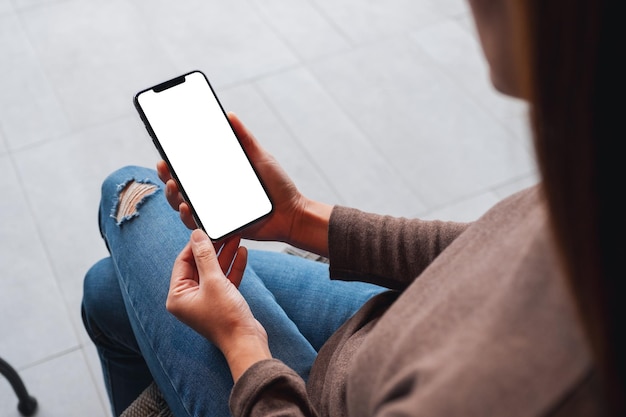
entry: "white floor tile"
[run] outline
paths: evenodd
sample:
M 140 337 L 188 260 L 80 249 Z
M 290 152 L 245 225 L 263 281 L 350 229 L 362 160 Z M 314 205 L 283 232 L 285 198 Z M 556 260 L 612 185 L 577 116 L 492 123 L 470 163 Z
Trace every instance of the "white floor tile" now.
M 502 121 L 512 116 L 521 114 L 526 111 L 526 105 L 522 102 L 503 95 L 495 90 L 489 76 L 489 70 L 480 45 L 476 38 L 456 21 L 448 20 L 413 33 L 411 37 L 435 62 L 440 68 L 453 78 L 460 88 L 467 92 L 488 111 Z
M 432 8 L 436 10 L 444 16 L 453 18 L 461 16 L 466 16 L 470 14 L 470 10 L 469 5 L 467 0 L 426 0 L 430 2 Z
M 11 0 L 0 0 L 0 16 L 3 14 L 12 12 L 13 10 Z
M 0 156 L 4 155 L 4 154 L 8 153 L 8 148 L 2 132 L 2 126 L 0 123 Z
M 360 48 L 348 54 L 317 62 L 312 66 L 316 76 L 343 109 L 367 136 L 370 142 L 405 176 L 405 182 L 428 203 L 428 207 L 438 207 L 465 195 L 481 192 L 512 177 L 528 173 L 532 164 L 527 149 L 490 114 L 477 105 L 473 99 L 461 89 L 421 50 L 399 38 Z
M 397 215 L 418 211 L 424 208 L 423 203 L 416 194 L 407 189 L 403 176 L 395 168 L 394 161 L 387 158 L 367 139 L 360 128 L 337 104 L 318 80 L 305 70 L 295 70 L 262 80 L 259 84 L 262 90 L 293 134 L 312 157 L 315 163 L 333 184 L 342 199 L 343 204 L 361 208 L 365 210 Z
M 163 48 L 182 73 L 197 69 L 204 71 L 215 87 L 231 85 L 297 64 L 298 58 L 266 22 L 261 19 L 255 9 L 245 1 L 193 0 L 175 3 L 167 0 L 139 0 L 132 3 L 139 9 L 154 38 Z
M 436 2 L 426 1 L 404 0 L 373 1 L 365 2 L 361 0 L 313 0 L 317 7 L 354 43 L 365 43 L 400 34 L 440 21 L 445 18 L 442 7 L 436 6 Z
M 60 103 L 50 82 L 39 65 L 38 57 L 26 36 L 16 15 L 12 13 L 0 17 L 0 51 L 4 64 L 0 66 L 0 89 L 2 96 L 0 103 L 0 121 L 7 145 L 10 149 L 15 149 L 60 136 L 69 132 L 69 126 L 65 112 Z
M 81 128 L 126 115 L 133 110 L 132 99 L 135 93 L 141 89 L 168 78 L 177 71 L 165 52 L 154 40 L 144 24 L 143 18 L 133 6 L 124 0 L 113 0 L 105 2 L 70 0 L 43 7 L 28 9 L 21 13 L 21 18 L 49 79 L 56 91 L 67 113 L 72 126 Z
M 13 3 L 16 10 L 21 10 L 34 7 L 50 4 L 57 3 L 66 0 L 12 0 Z
M 350 44 L 348 40 L 338 27 L 307 0 L 291 0 L 286 2 L 281 0 L 254 0 L 253 3 L 259 10 L 264 19 L 278 32 L 283 40 L 289 45 L 296 55 L 304 60 L 308 60 L 347 49 Z
M 3 336 L 0 340 L 0 355 L 15 367 L 20 367 L 40 361 L 50 356 L 78 346 L 78 341 L 70 323 L 65 303 L 55 278 L 45 249 L 40 239 L 40 234 L 32 218 L 19 181 L 8 156 L 1 156 L 0 161 L 0 193 L 3 197 L 0 201 L 0 218 L 10 220 L 0 223 L 0 326 Z
M 46 248 L 71 314 L 72 321 L 78 329 L 82 328 L 79 309 L 82 296 L 82 280 L 89 267 L 108 253 L 99 235 L 97 219 L 101 183 L 109 173 L 126 165 L 138 165 L 154 167 L 158 156 L 143 126 L 136 117 L 127 117 L 95 128 L 83 130 L 69 137 L 17 153 L 14 157 L 34 214 L 43 244 Z
M 85 364 L 83 355 L 80 350 L 75 350 L 30 368 L 18 370 L 30 394 L 37 399 L 38 405 L 37 417 L 86 417 L 104 417 L 110 415 L 92 383 L 91 376 Z M 4 417 L 21 417 L 17 410 L 17 401 L 12 391 L 0 385 L 0 414 Z

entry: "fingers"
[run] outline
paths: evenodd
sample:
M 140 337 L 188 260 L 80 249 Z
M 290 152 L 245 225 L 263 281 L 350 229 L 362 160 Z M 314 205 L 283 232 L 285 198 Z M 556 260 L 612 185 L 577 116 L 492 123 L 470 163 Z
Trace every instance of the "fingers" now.
M 232 238 L 225 242 L 218 256 L 212 243 L 204 231 L 197 229 L 192 232 L 190 241 L 192 250 L 199 276 L 208 279 L 218 276 L 226 276 L 237 288 L 241 282 L 247 261 L 247 250 L 239 246 L 240 241 L 239 237 Z
M 169 169 L 166 162 L 163 160 L 159 160 L 156 165 L 157 173 L 162 182 L 166 184 L 169 179 L 172 179 Z
M 178 186 L 173 179 L 169 179 L 165 184 L 165 191 L 168 201 L 172 207 L 176 209 L 183 201 L 182 195 L 179 191 Z
M 240 242 L 240 237 L 233 237 L 225 242 L 218 256 L 219 263 L 225 276 L 238 288 L 241 282 L 247 261 L 247 248 L 239 246 Z
M 195 222 L 189 206 L 184 200 L 179 192 L 174 180 L 169 180 L 166 185 L 166 191 L 165 189 L 166 198 L 169 203 L 171 207 L 178 211 L 181 220 L 185 225 L 188 229 L 193 230 L 198 227 Z
M 195 262 L 190 244 L 187 244 L 179 254 L 174 263 L 170 280 L 170 285 L 166 302 L 166 309 L 173 314 L 177 316 L 185 311 L 185 306 L 189 304 L 185 300 L 193 296 L 193 294 L 199 287 L 199 278 L 196 272 Z
M 196 229 L 197 227 L 190 209 L 187 203 L 185 202 L 176 182 L 171 175 L 169 168 L 164 160 L 159 160 L 156 165 L 158 176 L 165 185 L 164 193 L 168 202 L 173 209 L 179 211 L 181 220 L 185 225 L 188 228 L 192 230 Z
M 164 160 L 159 160 L 156 165 L 158 175 L 161 180 L 165 185 L 165 194 L 168 201 L 174 210 L 178 210 L 180 204 L 184 201 L 182 195 L 179 191 L 178 186 L 176 182 L 170 173 L 169 168 Z
M 243 277 L 244 272 L 247 262 L 247 248 L 240 246 L 237 250 L 236 256 L 233 262 L 228 278 L 235 286 L 235 287 L 239 288 Z
M 218 259 L 223 272 L 226 276 L 230 268 L 234 257 L 239 246 L 240 239 L 236 236 L 225 241 L 222 246 L 221 251 L 219 251 Z
M 190 273 L 195 266 L 195 262 L 191 248 L 190 244 L 188 243 L 179 254 L 176 259 L 173 266 L 170 287 L 172 289 L 176 286 L 180 284 L 180 282 L 190 278 L 197 279 L 194 274 Z
M 262 156 L 264 152 L 254 136 L 244 125 L 235 113 L 231 112 L 228 112 L 227 115 L 236 134 L 241 143 L 248 155 L 252 160 Z
M 205 232 L 200 229 L 197 229 L 192 232 L 190 240 L 193 254 L 199 275 L 202 277 L 209 277 L 216 273 L 216 269 L 219 267 L 219 262 L 217 262 L 217 256 L 213 245 Z
M 188 229 L 193 230 L 198 227 L 195 222 L 191 210 L 186 202 L 181 202 L 178 208 L 179 213 L 181 219 L 185 225 Z

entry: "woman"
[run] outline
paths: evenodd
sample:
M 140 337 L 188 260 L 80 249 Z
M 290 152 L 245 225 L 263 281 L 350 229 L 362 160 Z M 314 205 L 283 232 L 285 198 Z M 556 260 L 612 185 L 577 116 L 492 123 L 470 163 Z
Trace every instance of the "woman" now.
M 113 408 L 119 413 L 154 377 L 175 415 L 228 415 L 227 401 L 234 416 L 301 415 L 353 416 L 424 415 L 531 415 L 570 416 L 623 415 L 624 369 L 618 324 L 623 310 L 618 301 L 617 280 L 625 248 L 618 238 L 624 229 L 612 187 L 616 155 L 608 136 L 616 122 L 615 111 L 605 100 L 612 91 L 611 67 L 617 48 L 609 2 L 557 1 L 469 0 L 494 84 L 502 92 L 529 100 L 542 183 L 507 198 L 471 224 L 389 218 L 328 205 L 305 198 L 233 113 L 229 120 L 275 201 L 275 213 L 265 222 L 245 232 L 245 238 L 283 241 L 330 258 L 330 282 L 322 265 L 277 254 L 249 253 L 234 240 L 227 241 L 218 256 L 205 234 L 197 229 L 189 236 L 164 207 L 157 182 L 147 170 L 126 168 L 104 181 L 100 225 L 112 255 L 91 269 L 86 278 L 83 312 L 86 327 L 98 347 Z M 191 230 L 195 227 L 188 209 L 162 161 L 156 166 L 168 201 Z M 167 309 L 189 328 L 162 311 L 165 298 Z M 140 217 L 132 210 L 141 201 Z M 111 306 L 124 313 L 113 317 Z

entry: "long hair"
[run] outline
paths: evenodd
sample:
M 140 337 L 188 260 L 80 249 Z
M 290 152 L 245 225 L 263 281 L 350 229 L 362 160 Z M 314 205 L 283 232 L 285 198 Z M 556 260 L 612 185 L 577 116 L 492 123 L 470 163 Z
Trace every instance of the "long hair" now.
M 526 80 L 536 151 L 555 236 L 569 280 L 572 293 L 580 315 L 603 387 L 609 415 L 626 416 L 624 397 L 626 385 L 626 326 L 624 288 L 626 252 L 625 207 L 623 199 L 625 161 L 621 143 L 625 139 L 622 120 L 626 121 L 626 107 L 624 103 L 624 41 L 622 17 L 617 9 L 617 1 L 605 0 L 521 0 L 517 3 L 523 11 L 524 51 L 530 65 Z

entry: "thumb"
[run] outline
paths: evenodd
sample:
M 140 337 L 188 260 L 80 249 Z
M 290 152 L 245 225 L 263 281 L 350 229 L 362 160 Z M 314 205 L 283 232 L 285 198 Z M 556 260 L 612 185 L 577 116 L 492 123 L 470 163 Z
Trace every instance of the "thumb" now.
M 221 274 L 221 272 L 214 246 L 204 231 L 200 229 L 196 229 L 192 232 L 190 240 L 192 251 L 200 279 L 211 276 L 216 272 L 216 268 Z

